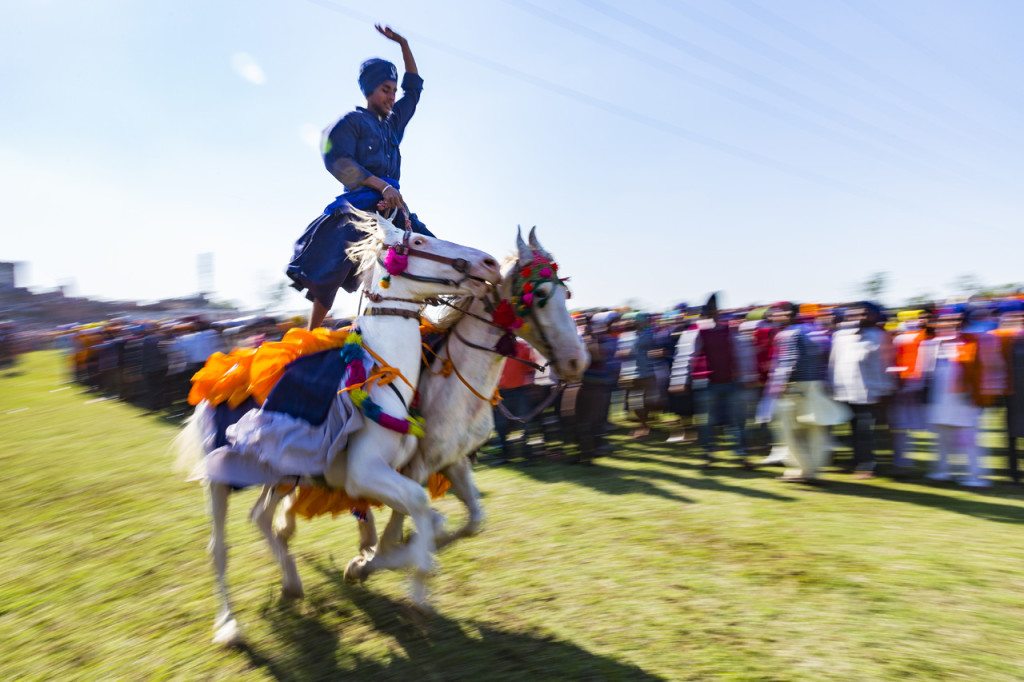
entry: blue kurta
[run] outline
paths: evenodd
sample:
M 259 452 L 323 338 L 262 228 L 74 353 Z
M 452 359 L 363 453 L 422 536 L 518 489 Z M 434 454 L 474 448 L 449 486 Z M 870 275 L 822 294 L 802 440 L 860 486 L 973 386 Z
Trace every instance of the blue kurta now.
M 418 74 L 406 73 L 402 80 L 403 96 L 396 101 L 389 115 L 384 118 L 360 106 L 323 131 L 322 151 L 325 168 L 344 185 L 346 191 L 324 210 L 329 214 L 337 204 L 344 201 L 361 210 L 372 210 L 380 199 L 380 193 L 361 184 L 372 174 L 399 188 L 401 172 L 401 155 L 399 147 L 408 124 L 414 114 L 422 92 L 423 80 Z
M 361 184 L 371 175 L 379 177 L 395 188 L 400 188 L 401 158 L 399 147 L 408 124 L 414 114 L 422 91 L 423 79 L 416 74 L 406 73 L 402 80 L 403 95 L 394 105 L 389 115 L 383 118 L 360 106 L 344 116 L 323 132 L 322 149 L 324 164 L 329 172 L 344 185 L 346 191 L 335 199 L 306 229 L 295 245 L 293 258 L 286 271 L 295 289 L 307 289 L 306 296 L 330 309 L 340 286 L 351 292 L 359 286 L 354 264 L 349 261 L 345 253 L 348 246 L 361 237 L 345 216 L 353 208 L 372 212 L 382 198 L 379 192 Z M 410 214 L 412 229 L 417 233 L 433 236 L 415 214 Z

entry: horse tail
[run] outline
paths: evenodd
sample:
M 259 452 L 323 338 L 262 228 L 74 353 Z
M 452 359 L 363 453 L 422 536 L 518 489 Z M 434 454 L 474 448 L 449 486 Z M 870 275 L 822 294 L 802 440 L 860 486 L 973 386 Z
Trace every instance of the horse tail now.
M 213 450 L 216 434 L 216 426 L 214 420 L 214 409 L 205 399 L 195 409 L 192 415 L 186 420 L 185 425 L 173 441 L 173 447 L 177 454 L 174 470 L 186 476 L 186 481 L 205 480 L 205 456 Z

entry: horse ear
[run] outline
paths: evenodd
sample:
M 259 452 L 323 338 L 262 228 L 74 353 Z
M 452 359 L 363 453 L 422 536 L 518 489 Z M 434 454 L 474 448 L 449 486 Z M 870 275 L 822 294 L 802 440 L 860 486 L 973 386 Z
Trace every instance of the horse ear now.
M 378 225 L 382 230 L 385 241 L 387 242 L 399 239 L 403 232 L 404 231 L 400 228 L 389 219 L 383 216 L 378 216 L 375 218 Z
M 529 241 L 530 245 L 534 250 L 540 252 L 545 257 L 551 260 L 552 258 L 551 254 L 541 245 L 536 235 L 536 226 L 534 226 L 529 233 Z
M 523 240 L 521 232 L 521 227 L 517 225 L 517 248 L 519 260 L 524 263 L 530 261 L 532 257 L 532 252 L 530 248 Z

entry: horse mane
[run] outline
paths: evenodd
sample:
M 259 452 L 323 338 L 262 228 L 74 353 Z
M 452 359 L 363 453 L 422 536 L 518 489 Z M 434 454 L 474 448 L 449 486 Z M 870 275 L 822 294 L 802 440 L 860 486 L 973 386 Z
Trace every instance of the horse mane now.
M 451 301 L 452 306 L 446 306 L 440 313 L 437 321 L 434 326 L 442 331 L 447 331 L 452 328 L 455 324 L 465 316 L 464 311 L 472 304 L 473 296 L 459 296 Z M 500 270 L 503 279 L 509 275 L 518 261 L 518 254 L 513 253 L 508 255 L 501 261 Z
M 454 298 L 450 302 L 451 306 L 445 306 L 443 310 L 439 313 L 438 319 L 434 325 L 439 331 L 447 331 L 452 328 L 455 324 L 465 316 L 463 310 L 468 309 L 474 297 L 467 295 Z
M 346 250 L 346 254 L 357 266 L 356 272 L 363 280 L 365 286 L 367 274 L 372 271 L 385 240 L 386 233 L 378 221 L 386 219 L 373 213 L 352 209 L 347 218 L 357 231 L 367 235 L 349 246 Z

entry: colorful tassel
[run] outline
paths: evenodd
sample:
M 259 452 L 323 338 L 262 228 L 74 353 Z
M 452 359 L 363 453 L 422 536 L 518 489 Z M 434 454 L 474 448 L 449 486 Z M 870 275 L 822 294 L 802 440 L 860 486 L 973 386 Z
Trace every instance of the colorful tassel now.
M 399 252 L 395 247 L 390 247 L 386 253 L 383 265 L 389 276 L 401 274 L 405 272 L 408 266 L 408 254 Z
M 511 357 L 515 355 L 516 349 L 516 336 L 507 330 L 497 342 L 494 348 L 495 352 L 506 357 Z

